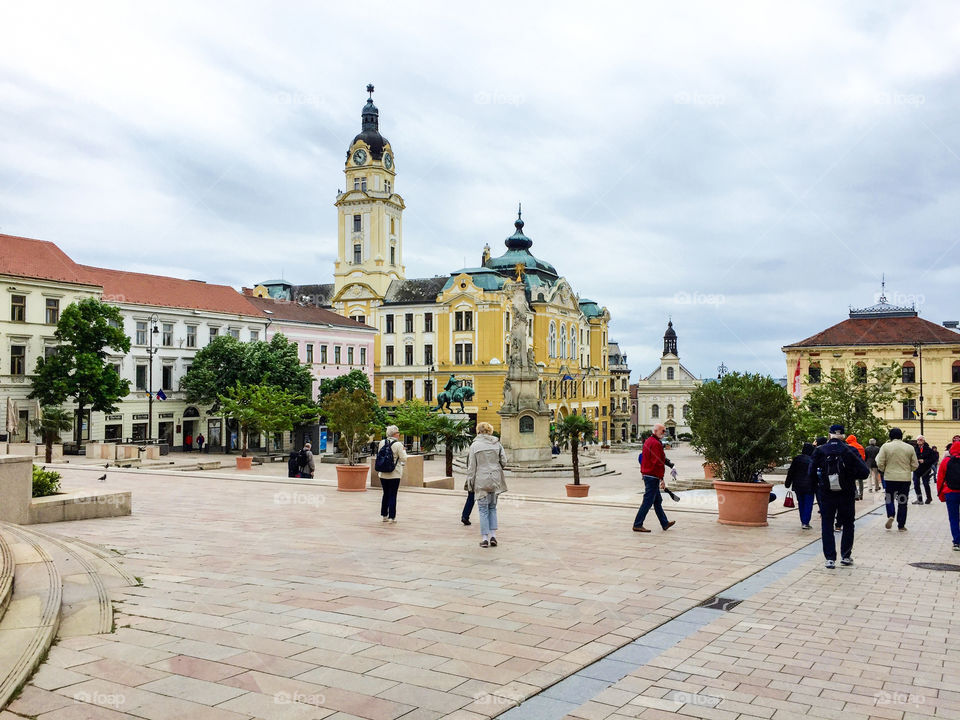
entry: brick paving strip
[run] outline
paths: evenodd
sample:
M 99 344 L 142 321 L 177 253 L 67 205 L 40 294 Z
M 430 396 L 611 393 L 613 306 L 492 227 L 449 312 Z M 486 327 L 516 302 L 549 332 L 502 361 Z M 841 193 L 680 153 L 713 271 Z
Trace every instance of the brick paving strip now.
M 480 550 L 477 528 L 459 525 L 460 495 L 401 493 L 397 525 L 379 523 L 379 493 L 339 494 L 330 488 L 244 482 L 186 474 L 180 477 L 111 472 L 110 487 L 135 491 L 132 517 L 59 524 L 51 531 L 119 550 L 129 571 L 143 578 L 143 586 L 115 592 L 118 632 L 62 641 L 2 719 L 25 716 L 56 720 L 75 718 L 407 718 L 483 718 L 496 716 L 559 682 L 808 544 L 814 537 L 800 531 L 794 514 L 780 515 L 762 530 L 721 527 L 708 514 L 686 513 L 669 533 L 631 533 L 632 510 L 516 500 L 501 507 L 500 548 Z M 571 717 L 657 717 L 666 711 L 699 717 L 736 718 L 739 714 L 695 703 L 653 707 L 638 701 L 687 690 L 693 668 L 708 667 L 711 680 L 724 670 L 687 659 L 744 622 L 729 645 L 736 649 L 747 640 L 763 648 L 741 656 L 713 649 L 746 677 L 773 667 L 777 682 L 803 681 L 785 673 L 783 660 L 754 668 L 752 658 L 773 655 L 767 645 L 795 634 L 801 657 L 810 656 L 798 631 L 764 618 L 773 613 L 797 621 L 797 610 L 767 610 L 757 603 L 786 580 L 780 580 L 621 679 L 582 706 L 570 708 Z M 841 626 L 851 616 L 833 607 L 846 596 L 828 593 L 820 609 L 826 621 L 806 620 L 803 629 L 820 653 L 826 638 L 846 638 L 833 662 L 851 672 L 843 657 L 858 647 Z M 911 508 L 911 521 L 921 532 L 878 541 L 907 543 L 928 561 L 938 543 L 948 548 L 942 507 Z M 897 555 L 883 585 L 869 584 L 878 635 L 900 608 L 882 598 L 904 575 L 905 556 Z M 913 643 L 912 661 L 897 656 L 894 636 L 881 657 L 915 677 L 920 658 Z M 951 607 L 934 613 L 931 600 L 920 601 L 926 622 L 945 628 L 957 597 L 950 595 Z M 855 570 L 834 570 L 833 583 L 874 576 L 861 562 Z M 782 705 L 749 717 L 791 718 L 776 711 L 803 713 L 806 702 Z M 88 485 L 88 471 L 66 470 L 64 487 Z M 926 548 L 921 544 L 923 515 L 934 516 Z M 760 698 L 778 697 L 781 691 L 757 680 Z M 805 686 L 804 697 L 836 688 Z M 943 663 L 948 651 L 941 646 L 936 662 Z M 813 596 L 802 612 L 820 602 Z

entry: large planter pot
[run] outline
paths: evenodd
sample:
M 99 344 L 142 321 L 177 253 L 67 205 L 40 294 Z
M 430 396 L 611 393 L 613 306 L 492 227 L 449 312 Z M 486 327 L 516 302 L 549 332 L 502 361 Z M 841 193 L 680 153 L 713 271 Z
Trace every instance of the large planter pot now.
M 590 486 L 586 484 L 565 484 L 567 497 L 578 498 L 587 497 Z
M 716 479 L 718 476 L 718 470 L 717 466 L 711 463 L 703 463 L 704 475 L 705 479 L 710 480 Z
M 237 456 L 236 459 L 236 466 L 238 470 L 250 470 L 252 465 L 253 457 L 247 457 Z
M 728 482 L 720 480 L 713 480 L 717 495 L 719 513 L 718 522 L 735 526 L 756 527 L 767 526 L 767 513 L 769 502 L 769 495 L 773 486 L 766 482 L 754 483 Z
M 336 465 L 337 475 L 337 487 L 338 491 L 347 492 L 362 492 L 366 490 L 367 482 L 367 477 L 369 469 L 366 464 L 360 464 L 356 465 Z

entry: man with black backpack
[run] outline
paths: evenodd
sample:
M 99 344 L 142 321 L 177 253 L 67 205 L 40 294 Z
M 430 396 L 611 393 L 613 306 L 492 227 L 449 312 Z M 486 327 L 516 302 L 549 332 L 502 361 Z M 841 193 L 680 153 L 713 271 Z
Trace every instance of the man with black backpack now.
M 857 451 L 844 442 L 844 426 L 834 424 L 830 429 L 830 437 L 827 443 L 815 449 L 810 467 L 810 478 L 819 483 L 819 499 L 821 511 L 822 542 L 826 569 L 835 569 L 837 552 L 834 531 L 834 521 L 842 527 L 840 554 L 842 566 L 853 566 L 852 552 L 854 541 L 854 527 L 857 481 L 869 477 L 869 469 Z
M 952 537 L 954 551 L 960 551 L 960 435 L 955 435 L 952 442 L 947 448 L 944 459 L 940 463 L 937 474 L 937 490 L 939 499 L 946 504 Z

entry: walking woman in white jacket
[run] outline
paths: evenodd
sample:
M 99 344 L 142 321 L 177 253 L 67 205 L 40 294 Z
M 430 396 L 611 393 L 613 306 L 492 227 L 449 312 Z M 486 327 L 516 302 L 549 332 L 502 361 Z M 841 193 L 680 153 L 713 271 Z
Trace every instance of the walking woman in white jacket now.
M 496 531 L 498 527 L 497 518 L 497 497 L 507 490 L 503 469 L 506 464 L 506 455 L 501 443 L 493 434 L 493 427 L 488 423 L 482 422 L 477 425 L 477 436 L 469 448 L 467 467 L 466 489 L 475 493 L 479 513 L 482 539 L 479 545 L 484 548 L 497 546 Z

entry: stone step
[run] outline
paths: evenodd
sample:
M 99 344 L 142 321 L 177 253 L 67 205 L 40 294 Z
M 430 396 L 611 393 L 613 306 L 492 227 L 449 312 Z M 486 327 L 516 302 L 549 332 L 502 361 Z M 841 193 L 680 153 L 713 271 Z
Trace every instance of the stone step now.
M 15 566 L 14 557 L 12 551 L 2 535 L 0 535 L 0 618 L 2 618 L 11 598 L 13 589 L 13 577 Z
M 20 532 L 12 525 L 0 522 L 0 532 L 12 552 L 15 562 L 12 597 L 0 622 L 0 708 L 5 707 L 11 697 L 29 678 L 40 663 L 53 641 L 59 625 L 62 599 L 62 580 L 52 558 L 41 545 Z
M 126 587 L 138 585 L 139 581 L 123 567 L 121 561 L 122 555 L 101 546 L 75 538 L 65 539 L 52 533 L 29 527 L 29 532 L 49 536 L 66 542 L 74 551 L 85 555 L 94 565 L 107 587 Z

